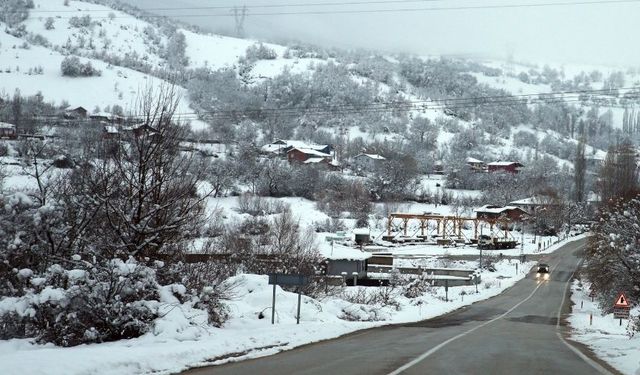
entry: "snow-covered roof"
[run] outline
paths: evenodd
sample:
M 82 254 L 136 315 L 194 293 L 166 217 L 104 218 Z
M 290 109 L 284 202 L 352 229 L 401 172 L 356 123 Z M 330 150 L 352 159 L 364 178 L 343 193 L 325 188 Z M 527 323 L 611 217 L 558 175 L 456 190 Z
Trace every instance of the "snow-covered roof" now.
M 331 157 L 331 155 L 326 153 L 321 152 L 317 150 L 308 148 L 299 148 L 295 147 L 288 151 L 288 152 L 292 152 L 293 150 L 297 150 L 307 155 L 312 155 L 322 157 L 322 158 Z
M 486 164 L 489 166 L 507 166 L 515 164 L 517 164 L 521 165 L 521 163 L 512 161 L 496 161 L 498 162 L 493 162 Z
M 313 157 L 315 158 L 310 158 L 304 161 L 304 164 L 315 164 L 320 163 L 326 160 L 323 158 L 319 158 Z
M 479 164 L 484 163 L 484 162 L 478 159 L 472 157 L 468 157 L 466 160 L 466 163 L 475 164 Z
M 522 210 L 519 208 L 514 206 L 510 206 L 498 207 L 491 205 L 485 205 L 475 210 L 476 213 L 485 213 L 500 214 L 506 211 L 513 210 Z
M 0 122 L 0 128 L 5 129 L 14 129 L 17 127 L 13 124 L 2 122 Z
M 357 154 L 356 158 L 361 157 L 367 157 L 371 159 L 378 160 L 386 160 L 386 158 L 382 156 L 377 154 L 372 154 L 362 153 L 358 155 Z
M 515 201 L 509 203 L 510 205 L 519 206 L 530 206 L 549 205 L 553 205 L 558 204 L 553 201 L 553 199 L 546 197 L 541 197 L 537 196 L 539 197 L 531 197 Z
M 289 148 L 307 149 L 320 150 L 324 149 L 328 147 L 328 145 L 320 145 L 297 140 L 278 140 L 274 142 L 261 147 L 262 152 L 277 153 L 282 152 L 284 149 Z
M 115 134 L 119 133 L 117 127 L 108 125 L 106 126 L 104 126 L 104 131 L 109 134 Z
M 372 255 L 371 253 L 357 249 L 336 244 L 333 245 L 333 250 L 329 250 L 329 249 L 322 251 L 322 255 L 327 259 L 334 260 L 351 260 L 356 261 L 361 260 L 365 260 L 371 257 Z

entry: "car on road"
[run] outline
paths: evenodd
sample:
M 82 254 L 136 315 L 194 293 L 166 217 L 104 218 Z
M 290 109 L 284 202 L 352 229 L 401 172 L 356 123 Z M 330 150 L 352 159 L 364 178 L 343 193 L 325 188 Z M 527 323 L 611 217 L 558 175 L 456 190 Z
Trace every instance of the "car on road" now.
M 539 264 L 538 265 L 536 275 L 536 279 L 543 280 L 548 280 L 550 276 L 550 266 L 547 264 L 541 263 Z

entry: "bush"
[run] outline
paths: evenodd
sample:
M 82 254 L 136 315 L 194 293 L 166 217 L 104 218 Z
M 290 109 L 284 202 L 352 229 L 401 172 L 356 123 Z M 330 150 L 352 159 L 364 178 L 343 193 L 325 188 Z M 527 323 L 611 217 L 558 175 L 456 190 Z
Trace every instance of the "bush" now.
M 155 280 L 155 271 L 132 260 L 124 262 L 118 258 L 94 266 L 83 262 L 78 262 L 78 268 L 68 270 L 57 264 L 50 266 L 43 274 L 35 276 L 31 270 L 25 269 L 18 272 L 32 275 L 26 276 L 33 287 L 22 297 L 9 298 L 3 302 L 11 308 L 0 311 L 0 320 L 5 324 L 12 321 L 20 323 L 11 327 L 10 337 L 35 335 L 37 341 L 42 343 L 51 342 L 57 345 L 70 346 L 86 343 L 111 341 L 126 338 L 136 337 L 148 331 L 152 322 L 158 315 L 151 301 L 158 300 L 158 286 Z
M 272 60 L 277 58 L 277 53 L 272 49 L 266 46 L 261 43 L 259 43 L 248 47 L 246 51 L 246 58 L 248 61 L 267 60 Z
M 69 19 L 69 24 L 70 26 L 75 28 L 88 27 L 91 25 L 91 19 L 90 15 L 85 15 L 81 17 L 74 16 Z
M 44 25 L 46 30 L 50 30 L 55 29 L 55 22 L 53 17 L 49 17 L 45 20 L 45 24 Z
M 97 76 L 101 76 L 101 71 L 96 69 L 92 66 L 91 61 L 83 64 L 78 57 L 73 56 L 67 57 L 62 61 L 61 66 L 62 76 L 77 77 L 83 76 L 84 77 Z

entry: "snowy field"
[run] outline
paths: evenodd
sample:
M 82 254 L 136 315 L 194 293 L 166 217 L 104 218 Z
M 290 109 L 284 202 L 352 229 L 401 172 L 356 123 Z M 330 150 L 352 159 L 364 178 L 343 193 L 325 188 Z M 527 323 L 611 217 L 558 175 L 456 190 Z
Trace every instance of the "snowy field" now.
M 619 320 L 613 318 L 613 313 L 607 314 L 603 313 L 597 302 L 591 302 L 589 295 L 589 285 L 576 280 L 572 285 L 572 294 L 571 298 L 573 305 L 572 312 L 568 319 L 572 329 L 571 338 L 590 347 L 598 357 L 602 359 L 624 374 L 631 375 L 640 375 L 640 337 L 636 336 L 631 339 L 628 334 L 628 320 L 623 320 L 621 326 Z M 640 315 L 640 308 L 636 307 L 630 313 L 635 316 Z M 593 317 L 593 325 L 589 325 L 590 313 Z

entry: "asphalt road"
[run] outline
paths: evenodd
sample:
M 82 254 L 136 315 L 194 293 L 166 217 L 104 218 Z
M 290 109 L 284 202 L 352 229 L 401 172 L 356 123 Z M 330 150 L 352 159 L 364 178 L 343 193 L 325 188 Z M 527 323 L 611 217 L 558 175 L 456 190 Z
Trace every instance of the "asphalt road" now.
M 544 260 L 552 267 L 550 281 L 536 282 L 534 272 L 500 295 L 437 318 L 411 324 L 390 326 L 363 331 L 340 338 L 306 346 L 272 356 L 230 364 L 193 369 L 185 373 L 190 375 L 221 374 L 453 374 L 590 374 L 607 373 L 606 369 L 560 337 L 564 323 L 557 318 L 569 310 L 568 297 L 568 283 L 580 260 L 580 251 L 584 245 L 584 240 L 567 244 Z

